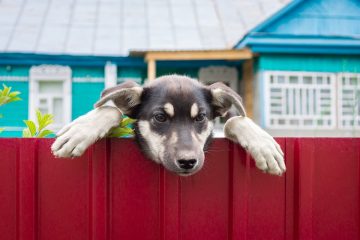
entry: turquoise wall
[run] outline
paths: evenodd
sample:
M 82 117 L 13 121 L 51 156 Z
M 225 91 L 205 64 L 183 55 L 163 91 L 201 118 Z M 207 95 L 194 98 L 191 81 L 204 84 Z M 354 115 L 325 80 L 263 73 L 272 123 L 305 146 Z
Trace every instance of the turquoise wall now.
M 143 84 L 145 79 L 146 79 L 146 69 L 144 68 L 126 67 L 118 67 L 117 71 L 118 83 L 119 84 L 123 82 L 123 80 L 128 79 L 126 78 L 131 78 L 137 82 L 139 84 Z
M 10 103 L 4 105 L 0 107 L 0 114 L 4 115 L 0 120 L 0 125 L 1 127 L 5 126 L 5 131 L 0 134 L 1 137 L 8 137 L 21 136 L 21 130 L 17 130 L 9 128 L 6 128 L 6 126 L 13 127 L 22 128 L 26 125 L 22 121 L 28 119 L 28 82 L 18 82 L 0 81 L 1 88 L 2 88 L 2 84 L 6 84 L 8 87 L 12 87 L 12 91 L 19 91 L 21 92 L 20 96 L 22 100 L 20 101 Z
M 93 77 L 104 77 L 104 67 L 71 67 L 72 73 L 72 77 L 90 78 Z
M 295 71 L 305 71 L 328 72 L 360 72 L 360 56 L 343 56 L 311 55 L 277 55 L 263 54 L 258 59 L 259 63 L 258 68 L 259 71 L 272 70 Z
M 73 79 L 72 88 L 72 120 L 84 114 L 93 109 L 93 105 L 99 98 L 101 92 L 104 88 L 104 67 L 72 67 L 72 75 Z M 81 79 L 81 82 L 78 82 L 77 79 Z
M 93 106 L 95 102 L 99 100 L 100 94 L 101 92 L 104 88 L 104 83 L 91 83 L 83 82 L 85 83 L 79 82 L 73 82 L 72 87 L 72 118 L 74 119 L 84 114 L 93 109 Z
M 7 85 L 8 87 L 12 87 L 12 91 L 17 91 L 21 92 L 20 96 L 22 100 L 4 105 L 0 107 L 0 114 L 4 115 L 0 120 L 0 127 L 5 127 L 5 129 L 0 135 L 0 137 L 17 137 L 21 136 L 21 129 L 25 126 L 23 120 L 28 119 L 28 83 L 29 67 L 19 65 L 15 66 L 7 65 L 0 65 L 0 88 L 3 88 L 3 84 Z M 10 78 L 16 78 L 15 80 Z
M 0 65 L 0 75 L 1 77 L 8 76 L 17 76 L 28 77 L 29 73 L 29 67 L 27 66 L 20 66 L 4 65 Z

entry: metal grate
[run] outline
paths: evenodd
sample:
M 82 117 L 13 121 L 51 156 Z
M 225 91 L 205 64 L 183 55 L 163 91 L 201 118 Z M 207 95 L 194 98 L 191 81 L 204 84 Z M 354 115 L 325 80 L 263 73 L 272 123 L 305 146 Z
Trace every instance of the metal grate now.
M 339 120 L 339 127 L 346 129 L 360 128 L 360 74 L 344 73 L 338 75 L 338 81 L 339 85 L 338 90 L 338 94 L 339 98 L 338 105 L 339 112 L 338 116 Z
M 264 73 L 265 87 L 266 127 L 277 129 L 292 128 L 296 127 L 302 129 L 331 129 L 336 127 L 336 93 L 335 89 L 336 79 L 336 75 L 331 73 L 299 72 L 269 71 Z

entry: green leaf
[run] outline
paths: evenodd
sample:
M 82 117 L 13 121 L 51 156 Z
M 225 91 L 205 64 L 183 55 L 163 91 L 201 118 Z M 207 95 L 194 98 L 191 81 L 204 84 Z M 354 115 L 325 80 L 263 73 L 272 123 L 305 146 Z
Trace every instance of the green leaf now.
M 7 103 L 23 100 L 21 98 L 17 97 L 12 97 L 14 98 L 10 98 L 7 102 Z
M 120 127 L 113 129 L 110 135 L 110 137 L 122 137 L 132 135 L 134 135 L 134 130 L 130 128 L 123 128 Z
M 21 100 L 22 99 L 17 96 L 21 93 L 17 91 L 11 92 L 12 87 L 8 87 L 4 84 L 3 83 L 3 88 L 4 89 L 0 90 L 0 106 L 8 103 Z
M 15 97 L 21 93 L 18 91 L 13 91 L 15 92 L 11 92 L 9 95 L 9 97 L 13 98 L 14 97 Z
M 54 116 L 50 114 L 46 114 L 42 115 L 40 111 L 38 109 L 36 112 L 39 128 L 39 132 L 49 125 L 54 122 L 53 117 Z
M 136 120 L 132 119 L 128 117 L 124 118 L 123 118 L 120 124 L 120 127 L 125 127 L 130 124 L 134 123 Z
M 43 120 L 42 119 L 42 114 L 37 108 L 36 112 L 36 116 L 39 127 L 39 131 L 43 130 L 42 129 L 42 128 L 41 124 Z
M 30 138 L 31 136 L 31 134 L 28 128 L 25 128 L 24 130 L 23 128 L 22 137 L 26 138 Z
M 36 127 L 34 122 L 30 120 L 24 120 L 24 122 L 28 128 L 30 133 L 30 136 L 34 137 L 36 134 Z
M 11 87 L 7 87 L 4 83 L 3 86 L 3 95 L 6 95 L 4 96 L 8 95 L 11 90 Z
M 42 113 L 38 110 L 36 110 L 36 116 L 38 124 L 38 129 L 34 122 L 30 120 L 24 120 L 25 125 L 28 127 L 23 130 L 23 137 L 37 137 L 42 138 L 54 133 L 50 130 L 44 128 L 46 127 L 54 121 L 53 119 L 53 115 L 49 114 L 46 114 L 42 115 Z
M 8 101 L 11 99 L 7 96 L 1 96 L 0 99 L 0 106 L 5 104 L 9 102 Z
M 37 109 L 36 111 L 36 115 L 38 122 L 42 121 L 42 112 L 41 114 L 40 110 Z
M 44 129 L 46 130 L 41 131 L 38 135 L 37 137 L 42 138 L 52 134 L 54 133 L 50 130 Z

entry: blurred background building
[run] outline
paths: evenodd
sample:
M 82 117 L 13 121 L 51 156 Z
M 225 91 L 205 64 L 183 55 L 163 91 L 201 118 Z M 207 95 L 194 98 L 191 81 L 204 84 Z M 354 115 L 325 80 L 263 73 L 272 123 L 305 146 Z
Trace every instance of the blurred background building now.
M 263 127 L 276 136 L 360 136 L 360 2 L 356 0 L 269 0 L 39 0 L 0 0 L 0 83 L 4 83 L 21 93 L 22 101 L 9 104 L 1 108 L 0 126 L 5 126 L 6 130 L 1 136 L 20 136 L 24 125 L 22 119 L 34 118 L 35 109 L 54 114 L 55 122 L 53 128 L 57 129 L 70 121 L 92 109 L 102 89 L 130 79 L 141 84 L 164 74 L 183 74 L 193 77 L 206 84 L 222 81 L 242 95 L 249 115 Z

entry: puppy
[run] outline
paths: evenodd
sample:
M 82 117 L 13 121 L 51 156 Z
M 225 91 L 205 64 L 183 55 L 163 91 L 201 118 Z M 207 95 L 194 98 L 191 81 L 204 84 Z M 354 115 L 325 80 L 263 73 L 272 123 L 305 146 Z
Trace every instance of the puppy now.
M 247 117 L 240 96 L 230 88 L 221 83 L 216 83 L 206 87 L 193 79 L 184 76 L 174 75 L 168 75 L 156 79 L 142 87 L 131 81 L 126 82 L 117 86 L 104 90 L 101 95 L 101 99 L 95 104 L 95 109 L 66 126 L 57 134 L 57 138 L 52 147 L 53 154 L 57 157 L 74 157 L 81 156 L 88 147 L 99 139 L 105 137 L 111 130 L 118 125 L 123 114 L 135 119 L 135 138 L 140 148 L 147 157 L 160 164 L 169 170 L 183 176 L 191 175 L 197 172 L 204 166 L 204 151 L 211 139 L 215 118 L 227 114 L 232 105 L 238 110 L 239 115 L 228 119 L 224 127 L 225 136 L 229 139 L 238 143 L 248 151 L 255 161 L 258 168 L 271 174 L 281 175 L 286 169 L 282 150 L 273 138 Z

